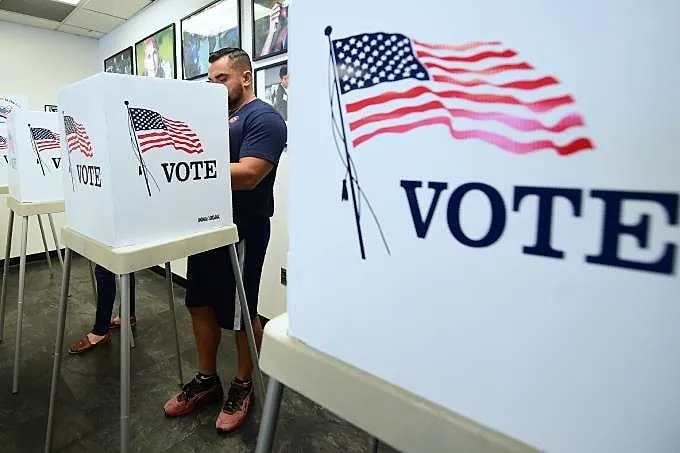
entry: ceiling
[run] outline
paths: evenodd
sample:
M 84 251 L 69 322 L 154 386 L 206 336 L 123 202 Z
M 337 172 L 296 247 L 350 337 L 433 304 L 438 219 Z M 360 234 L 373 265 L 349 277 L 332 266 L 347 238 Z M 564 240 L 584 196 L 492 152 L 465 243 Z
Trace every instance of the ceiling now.
M 108 33 L 154 1 L 155 0 L 82 0 L 76 5 L 72 5 L 53 0 L 0 0 L 0 21 L 4 21 L 64 32 L 89 37 L 98 38 Z

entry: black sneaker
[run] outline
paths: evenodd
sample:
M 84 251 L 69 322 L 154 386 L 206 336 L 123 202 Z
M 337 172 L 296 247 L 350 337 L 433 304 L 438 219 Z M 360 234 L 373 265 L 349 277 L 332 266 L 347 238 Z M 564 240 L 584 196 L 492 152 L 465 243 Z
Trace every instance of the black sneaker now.
M 207 401 L 221 401 L 224 395 L 222 385 L 220 379 L 216 376 L 209 379 L 204 379 L 197 375 L 191 381 L 183 386 L 182 392 L 176 395 L 164 404 L 164 411 L 167 416 L 174 417 L 182 416 L 190 413 L 195 410 L 200 403 Z

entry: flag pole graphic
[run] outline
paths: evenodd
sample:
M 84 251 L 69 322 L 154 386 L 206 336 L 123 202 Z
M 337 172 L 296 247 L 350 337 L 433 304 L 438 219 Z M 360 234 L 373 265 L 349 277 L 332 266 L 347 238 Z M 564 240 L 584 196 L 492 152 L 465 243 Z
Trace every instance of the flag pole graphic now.
M 142 156 L 132 122 L 132 118 L 130 112 L 129 101 L 123 101 L 127 109 L 129 130 L 131 141 L 135 150 L 136 155 L 139 162 L 140 167 L 139 171 L 144 177 L 147 189 L 148 195 L 151 196 L 149 181 L 149 177 L 150 173 Z M 154 183 L 159 190 L 159 188 L 157 183 L 154 178 Z M 152 180 L 154 175 L 151 175 Z
M 357 205 L 355 190 L 355 179 L 352 171 L 351 158 L 349 152 L 346 135 L 341 101 L 337 69 L 337 64 L 332 47 L 332 41 L 331 36 L 332 30 L 332 26 L 327 26 L 324 31 L 328 39 L 330 56 L 331 56 L 333 69 L 333 76 L 336 94 L 338 101 L 338 109 L 340 118 L 342 133 L 342 137 L 345 153 L 345 162 L 350 181 L 350 191 L 352 198 L 354 212 L 360 250 L 362 259 L 366 259 L 365 249 L 361 227 L 360 216 Z M 345 191 L 344 182 L 343 180 L 343 197 Z
M 45 176 L 45 172 L 42 160 L 34 140 L 33 131 L 29 122 L 28 126 L 31 139 L 32 146 L 37 158 L 37 162 L 40 166 L 43 176 Z
M 65 115 L 63 111 L 61 113 L 62 122 L 64 123 L 64 139 L 66 143 L 66 153 L 68 161 L 69 171 L 72 183 L 72 189 L 75 193 L 75 188 L 74 177 L 72 169 L 72 163 L 70 157 L 71 150 L 69 146 L 68 139 L 68 135 L 65 120 Z M 81 146 L 80 144 L 77 146 Z M 75 124 L 75 119 L 74 122 Z

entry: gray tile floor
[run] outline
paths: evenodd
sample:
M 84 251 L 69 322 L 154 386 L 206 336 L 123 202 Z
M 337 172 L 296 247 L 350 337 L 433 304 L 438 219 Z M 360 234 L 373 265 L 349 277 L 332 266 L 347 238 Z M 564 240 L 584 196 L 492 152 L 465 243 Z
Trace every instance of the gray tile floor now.
M 132 386 L 131 419 L 132 451 L 180 453 L 254 452 L 261 408 L 256 403 L 247 422 L 238 432 L 226 435 L 217 434 L 213 425 L 220 406 L 207 407 L 199 412 L 180 419 L 167 419 L 162 412 L 162 405 L 178 388 L 176 361 L 164 278 L 148 270 L 137 273 L 137 326 L 135 330 L 136 347 L 133 351 L 134 376 Z M 0 345 L 0 452 L 5 453 L 36 453 L 42 451 L 45 433 L 61 273 L 58 261 L 53 259 L 52 274 L 44 261 L 31 262 L 27 266 L 19 394 L 11 395 L 12 369 L 16 328 L 16 301 L 18 281 L 18 267 L 11 268 L 8 285 L 8 300 L 5 339 Z M 99 453 L 119 451 L 119 337 L 116 333 L 111 344 L 79 356 L 66 355 L 63 363 L 56 415 L 54 453 Z M 328 452 L 367 452 L 368 436 L 293 391 L 285 390 L 275 445 L 275 452 L 315 453 Z M 95 307 L 86 260 L 74 257 L 65 344 L 77 340 L 90 329 L 94 319 Z M 175 284 L 176 305 L 185 378 L 193 374 L 195 355 L 188 313 L 183 305 L 184 290 Z M 225 331 L 220 352 L 220 367 L 223 383 L 227 384 L 233 371 L 234 348 L 231 336 Z M 385 447 L 381 452 L 393 452 Z

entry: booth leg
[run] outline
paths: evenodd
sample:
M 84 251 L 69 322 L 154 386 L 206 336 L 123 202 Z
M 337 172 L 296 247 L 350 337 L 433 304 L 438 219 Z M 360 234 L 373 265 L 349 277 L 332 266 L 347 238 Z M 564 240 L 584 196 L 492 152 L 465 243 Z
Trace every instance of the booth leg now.
M 48 213 L 48 218 L 53 237 L 58 258 L 63 270 L 64 264 L 64 262 L 62 258 L 60 245 L 59 243 L 57 234 L 52 215 L 51 213 Z
M 121 308 L 120 312 L 121 326 L 120 367 L 120 453 L 127 453 L 129 450 L 129 445 L 130 435 L 129 431 L 130 425 L 129 417 L 130 405 L 131 371 L 130 362 L 131 358 L 130 343 L 131 334 L 130 317 L 130 274 L 124 274 L 120 276 L 120 287 Z
M 168 296 L 169 308 L 174 331 L 178 372 L 179 381 L 179 385 L 181 388 L 184 382 L 183 376 L 181 360 L 180 343 L 177 325 L 175 309 L 173 282 L 172 280 L 171 263 L 166 261 L 165 266 L 166 280 L 168 291 Z
M 10 210 L 9 212 L 8 225 L 6 240 L 6 244 L 5 257 L 3 265 L 3 270 L 2 285 L 0 293 L 0 342 L 2 342 L 4 334 L 4 329 L 6 309 L 6 301 L 7 277 L 10 259 L 12 238 L 13 229 L 14 211 Z
M 242 276 L 242 272 L 235 244 L 230 244 L 229 250 L 232 267 L 236 284 L 238 297 L 241 308 L 243 323 L 246 328 L 250 353 L 253 366 L 253 372 L 259 396 L 260 402 L 263 402 L 265 394 L 264 382 L 259 365 L 257 345 L 252 325 L 250 312 L 248 306 Z
M 51 256 L 50 258 L 49 248 L 47 242 L 43 225 L 42 220 L 39 214 L 37 215 L 36 215 L 38 222 L 43 243 L 47 261 L 50 271 L 50 273 L 52 269 Z
M 92 261 L 88 261 L 89 269 L 91 280 L 92 288 L 95 301 L 98 297 L 94 267 Z
M 379 447 L 380 444 L 378 439 L 374 437 L 372 437 L 370 441 L 369 450 L 370 453 L 378 453 Z
M 23 316 L 23 305 L 25 280 L 28 225 L 28 216 L 22 216 L 22 228 L 21 247 L 18 294 L 17 303 L 17 318 L 14 361 L 13 377 L 12 390 L 12 394 L 18 394 L 19 367 L 21 347 Z
M 282 396 L 283 386 L 281 383 L 270 376 L 269 378 L 266 397 L 264 403 L 261 423 L 257 441 L 255 453 L 271 453 L 273 446 Z
M 50 395 L 45 446 L 45 453 L 51 453 L 54 428 L 54 416 L 61 362 L 63 346 L 67 304 L 71 266 L 71 252 L 67 247 L 64 252 L 64 267 L 62 277 L 60 300 L 59 305 L 57 331 L 54 352 L 53 366 L 50 390 Z

